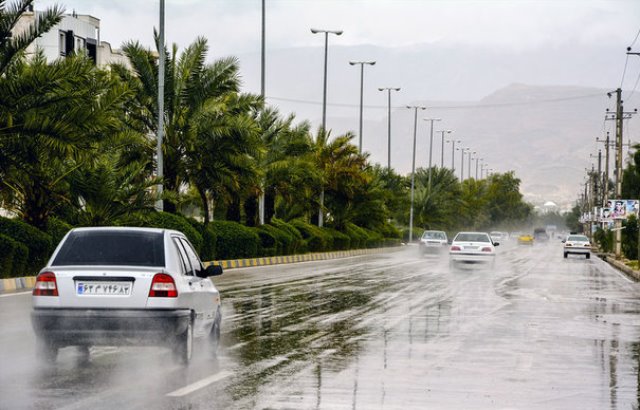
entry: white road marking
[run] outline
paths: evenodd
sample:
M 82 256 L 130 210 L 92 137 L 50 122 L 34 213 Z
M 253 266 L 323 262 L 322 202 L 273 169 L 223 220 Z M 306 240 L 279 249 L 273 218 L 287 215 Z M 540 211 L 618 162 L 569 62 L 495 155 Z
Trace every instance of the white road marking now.
M 27 294 L 31 294 L 33 292 L 31 291 L 26 291 L 24 292 L 12 293 L 4 294 L 0 294 L 0 298 L 7 297 L 23 295 Z
M 222 371 L 224 372 L 217 373 L 213 375 L 196 382 L 167 394 L 168 397 L 182 397 L 192 393 L 198 390 L 208 386 L 214 383 L 224 379 L 232 375 L 231 372 Z

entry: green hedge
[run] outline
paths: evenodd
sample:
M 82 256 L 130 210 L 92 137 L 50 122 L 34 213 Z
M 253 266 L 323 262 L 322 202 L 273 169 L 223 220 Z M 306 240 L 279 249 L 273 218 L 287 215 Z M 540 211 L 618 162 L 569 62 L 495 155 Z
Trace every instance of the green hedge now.
M 332 250 L 346 250 L 350 249 L 351 244 L 351 240 L 349 236 L 337 230 L 330 228 L 324 228 L 325 231 L 333 237 L 333 245 Z
M 368 235 L 366 231 L 362 228 L 352 223 L 347 223 L 345 226 L 345 234 L 350 237 L 351 243 L 351 249 L 358 249 L 365 248 L 367 245 Z
M 301 254 L 307 252 L 307 248 L 306 243 L 300 231 L 290 224 L 281 220 L 276 218 L 272 218 L 271 225 L 272 225 L 287 235 L 291 238 L 290 248 L 286 254 Z
M 52 251 L 56 248 L 59 243 L 64 237 L 64 236 L 74 227 L 61 219 L 54 217 L 48 219 L 46 230 L 46 233 L 51 236 L 52 244 Z
M 289 255 L 293 253 L 293 245 L 295 240 L 293 236 L 287 231 L 278 228 L 270 224 L 266 224 L 256 228 L 269 234 L 274 238 L 275 242 L 275 256 L 284 255 Z
M 275 235 L 264 225 L 258 227 L 252 228 L 254 232 L 258 235 L 259 239 L 260 239 L 258 249 L 257 256 L 262 257 L 275 256 L 278 254 L 278 250 L 282 248 L 282 246 L 278 246 L 278 241 Z
M 322 228 L 316 226 L 299 219 L 291 220 L 290 224 L 294 227 L 301 233 L 307 244 L 307 250 L 310 252 L 319 252 L 331 250 L 333 249 L 333 236 Z
M 8 236 L 0 234 L 0 278 L 7 278 L 12 277 L 14 261 L 15 254 L 15 250 L 19 243 Z
M 49 256 L 52 251 L 52 241 L 49 235 L 24 222 L 7 218 L 0 217 L 0 233 L 26 245 L 28 249 L 28 258 L 24 272 L 28 275 L 34 275 L 45 265 Z
M 238 223 L 230 221 L 215 221 L 210 223 L 217 237 L 216 246 L 216 255 L 218 259 L 223 260 L 256 257 L 260 240 L 256 233 L 250 228 Z
M 186 217 L 177 214 L 173 214 L 165 212 L 151 212 L 149 213 L 138 213 L 127 219 L 126 224 L 130 226 L 147 227 L 151 227 L 176 230 L 181 232 L 187 237 L 198 253 L 201 253 L 203 242 L 202 235 L 194 228 Z

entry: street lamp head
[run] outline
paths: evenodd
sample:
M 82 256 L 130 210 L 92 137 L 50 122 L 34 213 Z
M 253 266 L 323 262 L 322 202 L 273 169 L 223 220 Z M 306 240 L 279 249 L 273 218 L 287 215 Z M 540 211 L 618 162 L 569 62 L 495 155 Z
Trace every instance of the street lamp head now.
M 402 89 L 398 87 L 399 88 L 393 88 L 391 89 L 395 91 L 399 91 Z
M 325 30 L 313 28 L 310 29 L 313 34 L 322 33 L 327 33 L 338 35 L 340 35 L 344 32 L 341 30 Z
M 349 64 L 353 66 L 354 65 L 358 64 L 358 62 L 353 61 L 349 61 Z

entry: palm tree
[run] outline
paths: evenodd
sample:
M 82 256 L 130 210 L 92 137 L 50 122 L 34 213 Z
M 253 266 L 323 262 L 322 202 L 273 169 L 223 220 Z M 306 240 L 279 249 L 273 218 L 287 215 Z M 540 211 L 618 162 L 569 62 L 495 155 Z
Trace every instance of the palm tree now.
M 260 201 L 263 205 L 264 213 L 264 222 L 268 224 L 275 215 L 276 207 L 276 197 L 279 196 L 281 203 L 287 208 L 286 215 L 280 215 L 286 219 L 292 219 L 294 215 L 299 216 L 300 212 L 296 211 L 291 212 L 297 203 L 296 198 L 304 186 L 312 186 L 317 178 L 313 163 L 309 159 L 308 155 L 311 151 L 312 143 L 309 132 L 310 126 L 307 121 L 294 126 L 295 115 L 291 115 L 285 118 L 281 118 L 277 109 L 271 108 L 265 108 L 259 112 L 256 120 L 259 127 L 262 141 L 262 148 L 258 153 L 256 160 L 261 174 Z
M 461 205 L 459 199 L 461 194 L 460 185 L 452 170 L 444 168 L 433 167 L 431 174 L 431 189 L 429 189 L 429 171 L 421 168 L 416 171 L 416 191 L 415 196 L 416 224 L 425 228 L 434 229 L 450 229 L 456 226 L 458 217 L 457 213 Z
M 131 94 L 127 87 L 109 73 L 96 68 L 90 60 L 82 56 L 57 60 L 48 65 L 41 52 L 28 62 L 24 60 L 15 60 L 0 79 L 0 123 L 4 125 L 0 131 L 0 190 L 3 206 L 18 213 L 25 221 L 39 228 L 46 226 L 47 219 L 58 205 L 70 202 L 66 179 L 73 171 L 92 161 L 99 143 L 107 136 L 114 134 L 125 128 L 122 114 Z
M 317 225 L 323 227 L 323 218 L 325 210 L 325 193 L 332 194 L 337 201 L 339 196 L 344 195 L 346 200 L 353 197 L 354 187 L 366 180 L 363 170 L 366 164 L 366 156 L 360 155 L 356 146 L 351 144 L 351 140 L 356 136 L 350 132 L 329 141 L 330 133 L 320 129 L 317 134 L 311 154 L 314 164 L 319 174 L 319 187 L 318 216 Z M 338 212 L 337 206 L 333 211 Z
M 249 130 L 231 130 L 227 127 L 253 126 L 247 119 L 235 121 L 221 121 L 225 116 L 246 115 L 246 99 L 252 99 L 250 96 L 238 97 L 240 82 L 238 62 L 236 58 L 223 58 L 209 65 L 205 63 L 208 48 L 206 39 L 200 37 L 179 56 L 177 46 L 173 45 L 172 52 L 166 52 L 165 77 L 165 135 L 163 142 L 164 168 L 164 188 L 168 195 L 164 199 L 164 209 L 169 212 L 176 212 L 180 189 L 187 184 L 201 171 L 197 168 L 204 163 L 204 153 L 198 150 L 204 145 L 219 155 L 225 155 L 221 147 L 211 146 L 210 142 L 198 141 L 205 135 L 237 135 L 253 131 Z M 131 116 L 146 134 L 157 134 L 157 59 L 150 50 L 144 48 L 137 42 L 128 42 L 123 48 L 134 70 L 133 76 L 123 67 L 114 67 L 120 76 L 132 83 L 137 92 L 135 106 L 131 108 Z M 209 132 L 200 123 L 215 122 L 216 130 Z M 206 192 L 201 190 L 203 205 L 206 209 Z M 156 48 L 163 46 L 159 44 L 156 33 Z M 215 192 L 217 188 L 212 186 L 208 191 Z M 260 105 L 253 97 L 254 105 Z M 222 186 L 227 183 L 219 179 Z M 205 208 L 205 218 L 209 217 Z
M 33 41 L 49 30 L 61 21 L 64 11 L 62 8 L 56 5 L 38 13 L 35 21 L 18 32 L 16 29 L 17 24 L 26 11 L 33 6 L 34 0 L 22 0 L 18 1 L 12 5 L 7 5 L 7 0 L 0 0 L 0 76 L 2 76 L 11 65 Z

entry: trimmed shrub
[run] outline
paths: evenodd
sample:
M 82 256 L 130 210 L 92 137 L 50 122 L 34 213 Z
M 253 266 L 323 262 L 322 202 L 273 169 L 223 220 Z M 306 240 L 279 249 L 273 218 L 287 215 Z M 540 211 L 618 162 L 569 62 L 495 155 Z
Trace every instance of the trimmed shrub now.
M 46 233 L 51 236 L 52 246 L 51 252 L 53 252 L 63 237 L 74 227 L 61 219 L 54 217 L 48 219 L 46 230 Z
M 200 253 L 201 259 L 204 261 L 212 261 L 216 259 L 216 248 L 217 236 L 213 228 L 210 224 L 205 227 L 202 223 L 200 232 L 203 240 L 202 247 Z
M 333 249 L 333 236 L 319 227 L 310 224 L 300 219 L 297 219 L 290 222 L 290 224 L 300 231 L 307 244 L 307 250 L 310 252 L 320 252 Z
M 232 259 L 256 257 L 260 239 L 254 230 L 239 223 L 230 221 L 216 221 L 209 223 L 217 237 L 216 244 L 216 253 L 217 259 L 223 260 Z
M 259 227 L 251 228 L 257 234 L 260 239 L 258 249 L 257 256 L 263 257 L 268 256 L 275 256 L 278 248 L 278 242 L 275 236 L 267 229 L 262 226 Z
M 333 250 L 346 250 L 350 249 L 351 240 L 349 236 L 337 230 L 330 228 L 324 228 L 325 231 L 330 234 L 333 238 Z
M 307 248 L 306 243 L 300 231 L 290 224 L 281 220 L 276 218 L 272 218 L 271 224 L 279 230 L 284 232 L 288 234 L 292 239 L 291 243 L 290 248 L 286 254 L 307 253 Z
M 365 228 L 360 228 L 364 230 L 367 235 L 366 246 L 368 248 L 374 248 L 379 247 L 383 245 L 384 239 L 383 235 L 381 233 L 369 230 Z
M 350 237 L 351 243 L 351 249 L 358 249 L 365 248 L 367 245 L 368 235 L 366 231 L 362 228 L 350 222 L 345 225 L 345 234 Z
M 25 272 L 27 275 L 35 274 L 44 266 L 52 250 L 51 237 L 47 234 L 24 222 L 7 218 L 0 217 L 0 233 L 10 237 L 14 240 L 22 243 L 28 247 L 28 259 Z
M 8 236 L 0 234 L 0 278 L 7 278 L 11 277 L 13 266 L 15 251 L 18 242 L 14 240 Z
M 17 277 L 21 277 L 27 275 L 27 262 L 29 258 L 29 248 L 25 244 L 16 241 L 16 246 L 13 259 L 13 264 L 12 271 L 9 276 Z M 38 272 L 34 272 L 34 274 Z
M 174 214 L 163 212 L 151 212 L 147 213 L 138 213 L 134 215 L 125 222 L 130 226 L 147 227 L 151 227 L 176 230 L 182 232 L 186 236 L 200 255 L 203 242 L 202 235 L 189 223 L 188 219 L 178 214 Z
M 265 224 L 256 228 L 268 233 L 274 237 L 275 241 L 275 255 L 287 255 L 292 253 L 294 238 L 286 231 L 269 224 Z

